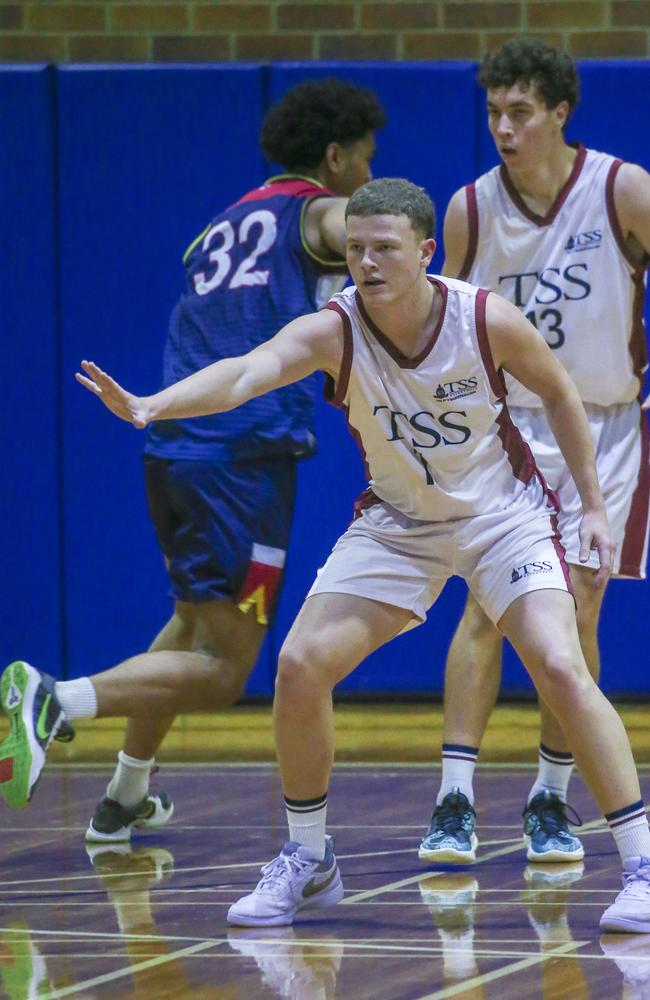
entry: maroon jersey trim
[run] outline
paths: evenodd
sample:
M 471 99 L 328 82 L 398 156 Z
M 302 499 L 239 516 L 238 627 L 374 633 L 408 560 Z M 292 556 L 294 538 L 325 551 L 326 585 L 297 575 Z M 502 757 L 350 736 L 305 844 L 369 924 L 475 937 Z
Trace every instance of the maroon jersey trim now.
M 460 280 L 467 280 L 475 259 L 478 244 L 479 230 L 479 223 L 476 190 L 475 182 L 465 186 L 468 226 L 468 244 L 464 261 L 460 272 L 458 276 Z
M 355 293 L 356 304 L 366 324 L 379 343 L 401 369 L 415 369 L 427 358 L 436 343 L 442 328 L 446 314 L 448 295 L 447 286 L 432 276 L 427 276 L 429 282 L 436 286 L 442 297 L 440 312 L 431 336 L 422 351 L 416 356 L 412 358 L 407 357 L 381 330 L 372 320 L 368 314 L 358 290 Z
M 586 148 L 581 144 L 570 143 L 570 145 L 577 149 L 577 154 L 570 174 L 546 214 L 542 216 L 532 211 L 528 206 L 513 183 L 504 163 L 500 167 L 500 177 L 509 196 L 519 211 L 530 221 L 539 227 L 548 226 L 553 222 L 579 177 L 586 158 L 587 152 Z
M 497 398 L 504 399 L 507 394 L 506 384 L 501 371 L 496 369 L 491 350 L 487 333 L 486 314 L 486 306 L 489 290 L 478 288 L 475 299 L 475 322 L 478 344 L 483 365 L 487 375 L 492 391 Z
M 650 436 L 646 411 L 641 411 L 641 455 L 638 479 L 626 523 L 618 573 L 625 576 L 642 578 L 642 561 L 646 534 L 648 529 L 648 519 L 650 512 Z
M 350 317 L 344 308 L 335 302 L 328 302 L 324 308 L 336 312 L 341 318 L 343 322 L 343 354 L 339 376 L 336 382 L 327 372 L 325 383 L 325 399 L 336 407 L 341 408 L 348 388 L 353 355 L 353 341 Z

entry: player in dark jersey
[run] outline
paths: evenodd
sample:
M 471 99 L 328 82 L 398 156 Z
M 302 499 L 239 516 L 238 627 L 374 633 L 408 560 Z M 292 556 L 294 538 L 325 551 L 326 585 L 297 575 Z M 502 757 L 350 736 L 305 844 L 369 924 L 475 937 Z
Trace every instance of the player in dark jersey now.
M 236 412 L 189 421 L 163 421 L 151 429 L 145 445 L 145 467 L 149 506 L 170 578 L 175 611 L 146 652 L 111 670 L 109 685 L 115 696 L 115 715 L 129 715 L 124 743 L 113 778 L 88 827 L 87 839 L 99 841 L 129 840 L 133 826 L 158 826 L 169 820 L 174 806 L 164 793 L 149 796 L 149 776 L 157 749 L 172 723 L 175 711 L 224 709 L 239 699 L 255 662 L 276 600 L 290 531 L 296 460 L 313 451 L 312 414 L 315 385 L 313 377 L 252 401 Z M 264 154 L 287 171 L 249 192 L 213 220 L 187 249 L 185 285 L 171 318 L 164 354 L 164 386 L 221 358 L 244 354 L 272 337 L 288 321 L 319 308 L 345 281 L 345 208 L 348 196 L 371 177 L 370 162 L 375 151 L 374 132 L 386 122 L 383 111 L 372 91 L 333 78 L 296 85 L 267 112 L 259 137 Z M 59 699 L 48 680 L 44 689 L 33 667 L 10 668 L 7 709 L 39 715 L 36 741 L 13 758 L 15 730 L 0 754 L 12 767 L 0 768 L 0 791 L 10 805 L 24 805 L 32 793 L 34 765 L 57 727 L 61 710 L 69 720 L 93 712 L 96 694 L 89 678 L 66 682 Z M 131 683 L 144 675 L 160 681 L 168 697 L 138 700 Z

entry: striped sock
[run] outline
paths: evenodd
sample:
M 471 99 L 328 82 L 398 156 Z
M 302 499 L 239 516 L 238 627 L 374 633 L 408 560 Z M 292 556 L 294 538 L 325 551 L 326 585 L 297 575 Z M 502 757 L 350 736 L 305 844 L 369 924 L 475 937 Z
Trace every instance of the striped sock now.
M 628 806 L 605 815 L 625 868 L 627 859 L 643 857 L 650 858 L 650 831 L 643 801 L 639 800 Z
M 570 752 L 555 751 L 540 743 L 538 751 L 538 771 L 536 779 L 528 797 L 528 803 L 539 793 L 547 790 L 559 797 L 566 804 L 568 785 L 575 762 L 573 756 Z
M 470 804 L 474 805 L 473 779 L 479 748 L 456 744 L 443 743 L 442 748 L 442 777 L 440 787 L 436 801 L 436 805 L 440 805 L 446 795 L 457 789 L 468 798 Z
M 299 843 L 308 849 L 313 856 L 314 860 L 322 861 L 325 856 L 325 833 L 327 798 L 327 793 L 312 799 L 303 800 L 284 798 L 291 842 Z

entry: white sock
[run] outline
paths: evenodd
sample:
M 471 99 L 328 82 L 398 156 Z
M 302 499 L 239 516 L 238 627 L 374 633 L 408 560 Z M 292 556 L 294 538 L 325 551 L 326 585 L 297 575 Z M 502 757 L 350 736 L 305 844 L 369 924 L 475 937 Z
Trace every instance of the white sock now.
M 643 857 L 650 858 L 650 831 L 643 801 L 639 800 L 631 805 L 610 813 L 605 816 L 615 840 L 624 868 L 628 859 Z
M 325 854 L 325 841 L 327 794 L 314 799 L 308 800 L 293 800 L 285 797 L 285 804 L 291 842 L 296 842 L 307 848 L 315 860 L 323 861 Z
M 470 804 L 474 805 L 473 776 L 478 754 L 478 748 L 454 744 L 442 744 L 442 775 L 440 788 L 436 801 L 436 805 L 440 805 L 446 795 L 457 789 L 468 798 Z
M 567 800 L 567 791 L 569 782 L 575 763 L 572 754 L 568 752 L 554 751 L 540 743 L 538 754 L 538 773 L 528 797 L 528 803 L 539 793 L 547 790 L 559 797 L 564 804 Z
M 108 786 L 106 792 L 107 797 L 128 808 L 137 805 L 148 794 L 149 788 L 150 771 L 156 761 L 153 757 L 147 760 L 143 760 L 132 757 L 121 751 L 118 754 L 118 765 Z
M 95 718 L 97 714 L 97 696 L 91 680 L 87 676 L 70 681 L 59 681 L 55 683 L 55 692 L 67 719 L 72 720 L 79 718 Z

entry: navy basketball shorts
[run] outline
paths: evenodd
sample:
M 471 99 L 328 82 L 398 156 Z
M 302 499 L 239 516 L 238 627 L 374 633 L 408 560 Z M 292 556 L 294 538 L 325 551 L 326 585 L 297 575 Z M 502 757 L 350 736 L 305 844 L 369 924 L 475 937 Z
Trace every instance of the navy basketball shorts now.
M 171 585 L 171 596 L 178 601 L 195 603 L 224 598 L 230 599 L 244 611 L 254 610 L 258 622 L 267 626 L 272 616 L 282 577 L 292 518 L 295 489 L 295 458 L 282 454 L 264 458 L 234 462 L 160 458 L 144 455 L 145 477 L 149 510 L 166 563 Z

